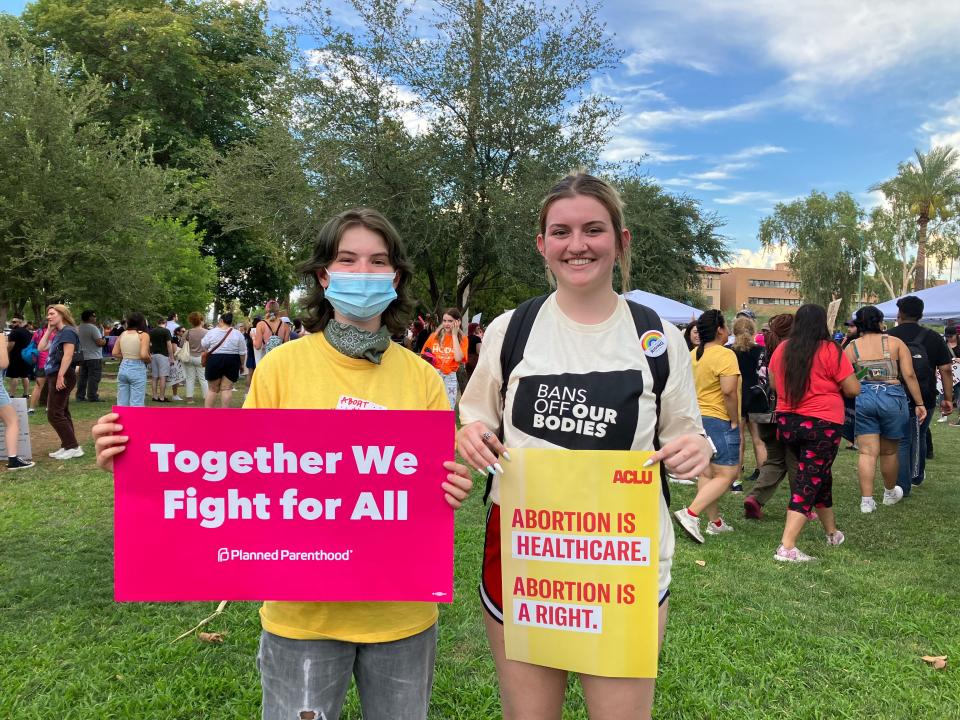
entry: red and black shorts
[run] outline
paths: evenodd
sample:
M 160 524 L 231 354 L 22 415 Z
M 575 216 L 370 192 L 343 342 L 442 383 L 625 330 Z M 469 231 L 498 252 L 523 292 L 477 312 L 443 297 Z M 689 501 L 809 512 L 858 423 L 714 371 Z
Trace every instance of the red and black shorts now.
M 503 623 L 501 544 L 500 505 L 491 501 L 486 523 L 484 550 L 482 564 L 481 580 L 479 590 L 482 604 L 487 613 L 499 623 Z M 670 594 L 669 588 L 659 593 L 658 605 L 662 606 Z

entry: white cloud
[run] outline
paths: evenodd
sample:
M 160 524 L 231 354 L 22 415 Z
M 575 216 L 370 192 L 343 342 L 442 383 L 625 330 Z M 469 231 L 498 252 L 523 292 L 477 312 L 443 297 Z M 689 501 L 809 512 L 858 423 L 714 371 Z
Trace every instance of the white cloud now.
M 746 160 L 766 155 L 784 153 L 788 152 L 785 148 L 776 145 L 764 144 L 766 145 L 751 146 L 726 156 L 727 159 L 732 161 L 741 160 Z
M 741 120 L 756 116 L 759 112 L 772 106 L 772 100 L 754 100 L 722 108 L 707 108 L 699 109 L 677 106 L 663 110 L 642 110 L 634 112 L 625 112 L 620 124 L 621 129 L 636 132 L 647 132 L 708 124 L 728 120 Z
M 958 96 L 938 107 L 937 110 L 941 113 L 939 117 L 922 124 L 920 130 L 926 135 L 929 146 L 948 145 L 960 149 L 960 94 Z
M 629 55 L 631 66 L 641 73 L 656 64 L 691 67 L 694 62 L 722 75 L 725 67 L 742 66 L 745 60 L 764 68 L 778 69 L 784 77 L 778 88 L 769 88 L 787 103 L 806 112 L 830 113 L 820 104 L 883 80 L 894 71 L 917 67 L 929 74 L 931 59 L 955 58 L 960 30 L 960 2 L 950 0 L 763 0 L 643 0 L 643 12 L 636 12 L 635 0 L 606 0 L 604 16 L 615 19 L 618 32 L 634 48 L 643 48 Z
M 713 202 L 724 205 L 760 205 L 764 206 L 771 205 L 781 202 L 789 202 L 792 198 L 777 197 L 774 193 L 767 191 L 738 191 L 727 196 L 714 198 Z
M 611 139 L 601 156 L 602 160 L 609 162 L 640 161 L 649 164 L 659 164 L 691 160 L 696 159 L 695 155 L 670 152 L 669 146 L 640 138 L 621 135 Z
M 787 249 L 779 246 L 773 246 L 768 249 L 753 250 L 740 248 L 736 251 L 733 258 L 725 267 L 733 267 L 774 268 L 777 263 L 786 262 L 789 252 Z
M 623 58 L 623 63 L 626 67 L 628 74 L 635 75 L 650 73 L 655 65 L 669 64 L 691 68 L 709 74 L 716 74 L 717 70 L 712 64 L 692 58 L 673 54 L 666 48 L 662 47 L 656 48 L 651 47 L 635 51 Z

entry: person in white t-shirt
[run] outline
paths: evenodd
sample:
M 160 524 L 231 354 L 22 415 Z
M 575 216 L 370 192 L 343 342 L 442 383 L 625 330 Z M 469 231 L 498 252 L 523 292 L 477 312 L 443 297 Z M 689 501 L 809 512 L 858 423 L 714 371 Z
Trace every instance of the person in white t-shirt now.
M 650 387 L 650 370 L 627 302 L 612 289 L 613 268 L 619 261 L 625 291 L 629 284 L 630 232 L 625 228 L 621 199 L 610 185 L 585 173 L 565 177 L 550 191 L 541 209 L 537 247 L 558 287 L 540 309 L 530 333 L 523 358 L 510 375 L 502 402 L 500 354 L 511 312 L 497 318 L 488 327 L 479 361 L 461 400 L 458 449 L 467 462 L 480 469 L 507 461 L 506 447 L 527 447 L 612 450 L 652 450 L 655 429 L 663 445 L 656 455 L 677 478 L 694 478 L 707 467 L 713 451 L 703 432 L 686 344 L 680 331 L 668 322 L 663 323 L 670 369 L 657 428 L 655 399 Z M 561 718 L 568 672 L 505 658 L 499 544 L 499 477 L 493 478 L 481 590 L 486 628 L 499 679 L 504 718 Z M 621 421 L 601 436 L 552 429 L 532 421 L 537 391 L 532 385 L 551 382 L 558 392 L 576 392 L 586 397 L 584 404 L 610 408 Z M 653 702 L 654 680 L 580 676 L 590 718 L 649 718 Z M 660 498 L 659 627 L 661 645 L 666 622 L 674 535 L 665 501 Z M 557 477 L 557 483 L 599 482 L 601 478 Z M 503 444 L 493 433 L 503 423 Z

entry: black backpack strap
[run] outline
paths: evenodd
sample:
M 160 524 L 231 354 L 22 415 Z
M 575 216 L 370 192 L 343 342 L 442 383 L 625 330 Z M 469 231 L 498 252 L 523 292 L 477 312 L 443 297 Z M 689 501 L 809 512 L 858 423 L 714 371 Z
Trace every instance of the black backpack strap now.
M 505 402 L 509 378 L 513 371 L 522 359 L 532 327 L 542 306 L 549 296 L 548 294 L 529 299 L 518 306 L 512 315 L 505 333 L 500 356 L 502 376 L 500 391 L 501 402 Z M 502 436 L 502 428 L 500 434 Z
M 505 406 L 506 393 L 510 375 L 522 359 L 532 327 L 541 308 L 550 294 L 530 298 L 518 306 L 511 317 L 505 332 L 500 354 L 500 362 L 502 379 L 500 389 L 501 407 Z M 492 489 L 493 475 L 488 473 L 482 504 L 486 504 Z M 503 441 L 503 421 L 497 433 L 498 438 Z
M 670 372 L 668 353 L 664 352 L 656 357 L 646 356 L 651 371 L 653 382 L 652 391 L 655 397 L 656 412 L 653 443 L 654 449 L 659 450 L 661 446 L 659 434 L 659 426 L 661 414 L 662 396 L 668 380 Z M 659 316 L 647 306 L 627 300 L 639 338 L 652 329 L 663 334 L 663 325 Z M 661 487 L 668 508 L 671 500 L 668 480 L 665 466 L 661 463 L 660 471 Z

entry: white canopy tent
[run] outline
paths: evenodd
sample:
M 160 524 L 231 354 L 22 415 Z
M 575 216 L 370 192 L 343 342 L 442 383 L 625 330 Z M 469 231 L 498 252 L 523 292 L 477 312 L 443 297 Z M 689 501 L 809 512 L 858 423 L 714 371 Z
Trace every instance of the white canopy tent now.
M 960 319 L 960 281 L 950 283 L 909 294 L 922 298 L 924 305 L 923 320 L 943 322 L 952 318 Z M 882 311 L 885 319 L 892 320 L 896 318 L 898 310 L 896 303 L 896 299 L 876 305 Z
M 652 293 L 641 290 L 632 290 L 624 294 L 624 298 L 647 306 L 659 314 L 662 319 L 675 324 L 686 324 L 700 317 L 703 311 L 671 299 Z

